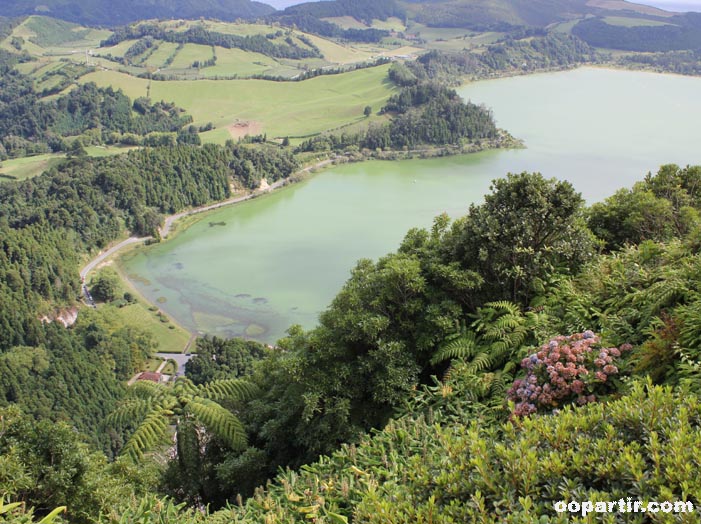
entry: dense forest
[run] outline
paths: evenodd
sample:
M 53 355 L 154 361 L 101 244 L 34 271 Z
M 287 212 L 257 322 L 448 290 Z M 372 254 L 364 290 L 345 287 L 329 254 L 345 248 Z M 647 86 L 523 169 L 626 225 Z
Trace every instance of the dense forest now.
M 41 100 L 42 94 L 35 90 L 32 79 L 13 68 L 18 56 L 2 52 L 0 58 L 0 160 L 50 152 L 70 152 L 77 155 L 84 154 L 83 146 L 119 143 L 130 145 L 156 145 L 161 141 L 169 139 L 199 143 L 195 128 L 192 133 L 177 135 L 186 125 L 192 122 L 192 118 L 171 103 L 159 102 L 154 103 L 143 97 L 133 102 L 119 90 L 115 91 L 111 87 L 99 88 L 93 83 L 82 84 L 50 101 Z
M 399 83 L 411 84 L 417 80 L 431 79 L 453 84 L 466 75 L 472 78 L 483 78 L 517 72 L 528 72 L 546 69 L 557 69 L 574 67 L 586 63 L 595 63 L 601 60 L 598 52 L 580 39 L 569 35 L 554 33 L 543 35 L 529 33 L 522 38 L 507 37 L 501 41 L 487 46 L 483 53 L 470 52 L 450 53 L 431 51 L 420 56 L 416 61 L 398 64 L 393 74 Z
M 450 86 L 460 77 L 567 67 L 599 60 L 599 55 L 580 38 L 528 29 L 487 46 L 483 53 L 430 51 L 414 61 L 393 63 L 388 78 L 397 88 L 370 125 L 311 137 L 294 148 L 256 137 L 223 145 L 200 145 L 197 130 L 179 108 L 87 84 L 44 103 L 29 80 L 11 68 L 17 57 L 1 52 L 0 129 L 4 157 L 47 151 L 69 151 L 68 158 L 36 178 L 0 184 L 0 522 L 188 524 L 455 522 L 591 522 L 594 518 L 558 512 L 557 501 L 615 501 L 629 497 L 701 506 L 701 484 L 694 475 L 701 434 L 701 166 L 666 165 L 591 207 L 570 183 L 529 172 L 507 174 L 492 182 L 489 193 L 458 219 L 438 215 L 430 228 L 409 230 L 396 251 L 375 260 L 360 259 L 313 329 L 292 326 L 273 347 L 240 339 L 200 338 L 182 376 L 167 386 L 141 381 L 127 388 L 124 381 L 142 368 L 157 344 L 151 333 L 123 325 L 112 309 L 81 307 L 76 322 L 66 328 L 57 313 L 78 307 L 81 283 L 78 272 L 82 260 L 128 233 L 158 239 L 164 215 L 228 198 L 235 189 L 251 190 L 295 174 L 302 158 L 364 155 L 498 143 L 504 136 L 487 108 L 462 100 Z M 308 3 L 283 15 L 318 22 L 321 16 L 344 16 L 350 5 L 362 20 L 404 15 L 393 1 L 349 2 Z M 109 45 L 136 37 L 134 54 L 155 38 L 220 45 L 229 35 L 197 30 L 172 35 L 152 24 L 120 28 Z M 256 39 L 228 40 L 230 46 L 252 46 L 282 55 L 319 50 L 271 42 L 283 35 L 273 34 Z M 694 51 L 671 51 L 663 55 L 620 58 L 660 67 L 682 67 L 698 59 Z M 82 147 L 96 142 L 149 146 L 114 157 L 89 158 Z M 650 515 L 613 515 L 611 522 L 651 522 Z M 529 12 L 540 20 L 549 0 L 537 0 Z M 677 522 L 696 521 L 688 515 L 676 515 Z M 368 31 L 355 39 L 380 37 Z
M 679 50 L 693 50 L 701 48 L 701 13 L 687 13 L 672 18 L 662 25 L 651 26 L 643 25 L 630 27 L 609 24 L 599 18 L 589 18 L 581 21 L 572 28 L 572 34 L 580 38 L 593 46 L 604 48 L 644 52 L 663 52 Z
M 138 20 L 183 18 L 195 20 L 204 17 L 232 21 L 240 18 L 254 20 L 274 12 L 274 8 L 264 3 L 247 0 L 172 0 L 167 2 L 156 0 L 128 0 L 117 4 L 104 0 L 96 0 L 89 2 L 74 0 L 7 0 L 3 5 L 3 15 L 10 17 L 16 17 L 39 13 L 84 25 L 111 27 L 130 23 Z
M 68 346 L 92 348 L 92 355 L 113 362 L 108 372 L 123 377 L 150 342 L 126 349 L 129 338 L 94 313 L 69 330 L 53 325 L 44 328 L 46 340 L 41 347 L 11 349 L 0 356 L 0 366 L 11 366 L 15 382 L 2 382 L 6 392 L 43 386 L 56 411 L 41 413 L 40 403 L 22 399 L 26 412 L 44 419 L 39 423 L 9 407 L 2 411 L 7 429 L 0 436 L 0 458 L 14 477 L 3 481 L 10 499 L 24 501 L 41 515 L 66 502 L 71 522 L 89 522 L 102 512 L 120 522 L 303 522 L 310 517 L 322 522 L 459 521 L 488 516 L 487 522 L 554 516 L 553 504 L 560 500 L 617 500 L 632 493 L 642 499 L 699 502 L 699 489 L 684 471 L 701 439 L 699 411 L 699 283 L 701 223 L 698 193 L 701 168 L 669 166 L 588 209 L 570 184 L 527 172 L 495 181 L 483 203 L 472 205 L 464 218 L 437 217 L 431 230 L 410 230 L 397 251 L 376 261 L 360 260 L 348 280 L 311 332 L 293 326 L 275 349 L 238 340 L 202 339 L 184 377 L 171 388 L 142 385 L 125 395 L 107 375 L 99 412 L 83 411 L 99 418 L 116 405 L 100 442 L 108 454 L 120 454 L 111 466 L 96 452 L 74 456 L 75 437 L 60 420 L 61 396 L 45 374 L 62 371 L 49 364 L 54 352 L 66 352 Z M 175 456 L 161 472 L 147 451 L 166 437 L 173 413 L 179 426 Z M 199 507 L 224 508 L 207 516 L 149 494 L 158 492 Z M 71 449 L 49 465 L 41 450 L 53 447 Z M 105 495 L 100 487 L 120 484 L 121 502 Z M 62 480 L 77 461 L 82 465 L 70 481 Z M 70 400 L 85 398 L 79 387 Z M 273 477 L 266 490 L 254 490 Z M 237 493 L 249 499 L 236 504 Z M 48 430 L 55 438 L 41 441 Z
M 407 151 L 419 147 L 473 144 L 498 138 L 499 134 L 490 111 L 485 107 L 463 101 L 454 90 L 430 81 L 417 82 L 413 85 L 405 86 L 398 94 L 391 96 L 381 112 L 393 115 L 391 121 L 386 124 L 371 124 L 366 131 L 351 133 L 335 133 L 323 134 L 304 141 L 296 148 L 297 152 L 333 150 L 340 152 L 349 152 L 361 150 L 369 154 L 374 151 L 391 150 Z

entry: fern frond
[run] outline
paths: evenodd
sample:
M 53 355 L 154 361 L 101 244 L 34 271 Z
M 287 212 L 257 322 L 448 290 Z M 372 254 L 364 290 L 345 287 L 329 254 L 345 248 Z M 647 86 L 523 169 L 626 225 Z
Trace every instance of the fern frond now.
M 177 396 L 187 396 L 200 394 L 197 386 L 195 386 L 191 380 L 185 377 L 178 377 L 175 382 L 173 386 L 173 393 Z
M 506 300 L 496 301 L 486 303 L 485 307 L 492 309 L 496 311 L 503 311 L 510 315 L 520 315 L 520 309 L 518 305 Z
M 122 454 L 128 455 L 135 462 L 139 462 L 145 452 L 151 449 L 164 440 L 168 431 L 169 423 L 169 418 L 174 413 L 164 406 L 157 406 L 149 412 L 143 421 L 129 439 L 122 450 Z
M 152 408 L 152 399 L 133 398 L 126 400 L 121 404 L 111 413 L 105 418 L 105 422 L 109 425 L 116 427 L 123 427 L 130 423 L 141 421 Z
M 203 397 L 213 400 L 231 399 L 238 400 L 245 400 L 254 396 L 257 391 L 257 387 L 249 381 L 237 379 L 227 379 L 223 380 L 217 380 L 198 386 L 198 394 Z
M 240 449 L 245 447 L 247 441 L 245 432 L 242 424 L 237 417 L 214 401 L 200 397 L 194 397 L 187 405 L 187 410 L 194 415 L 199 422 L 209 430 L 235 449 Z
M 469 364 L 468 368 L 470 372 L 475 373 L 479 373 L 494 366 L 495 362 L 491 354 L 486 352 L 482 352 L 475 356 L 473 360 Z
M 159 395 L 160 391 L 159 385 L 154 382 L 142 380 L 137 380 L 133 385 L 129 387 L 128 391 L 128 395 L 135 398 L 144 399 L 151 398 Z
M 473 332 L 468 331 L 449 341 L 437 350 L 430 362 L 434 365 L 447 360 L 460 358 L 464 359 L 472 357 L 477 349 L 476 336 Z

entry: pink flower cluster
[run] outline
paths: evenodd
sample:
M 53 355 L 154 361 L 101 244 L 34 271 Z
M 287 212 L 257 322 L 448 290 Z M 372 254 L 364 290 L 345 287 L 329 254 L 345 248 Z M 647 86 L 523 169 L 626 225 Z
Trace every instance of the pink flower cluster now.
M 618 374 L 619 370 L 615 363 L 624 351 L 631 349 L 630 344 L 625 344 L 618 348 L 596 348 L 600 338 L 590 330 L 567 337 L 559 336 L 551 340 L 536 352 L 522 360 L 521 365 L 526 371 L 526 377 L 516 380 L 508 392 L 508 398 L 516 402 L 513 416 L 526 416 L 537 411 L 553 410 L 567 403 L 574 402 L 581 405 L 596 401 L 597 397 L 595 393 L 613 376 Z

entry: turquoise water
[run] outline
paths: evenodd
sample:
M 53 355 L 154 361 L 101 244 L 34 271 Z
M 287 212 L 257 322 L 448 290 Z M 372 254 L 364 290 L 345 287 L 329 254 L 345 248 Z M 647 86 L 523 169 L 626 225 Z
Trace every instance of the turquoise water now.
M 701 121 L 701 78 L 588 68 L 574 71 L 528 76 L 475 83 L 460 89 L 462 96 L 492 108 L 498 124 L 526 142 L 527 150 L 491 151 L 459 157 L 391 162 L 374 161 L 337 167 L 271 195 L 209 213 L 171 241 L 141 249 L 122 264 L 141 292 L 184 326 L 194 331 L 222 336 L 245 336 L 272 343 L 292 324 L 314 327 L 319 313 L 331 302 L 359 258 L 377 258 L 395 249 L 409 228 L 430 226 L 433 217 L 442 212 L 460 217 L 489 190 L 490 181 L 509 172 L 539 171 L 547 176 L 570 180 L 589 202 L 604 198 L 619 188 L 629 186 L 664 163 L 701 164 L 700 135 L 697 122 Z

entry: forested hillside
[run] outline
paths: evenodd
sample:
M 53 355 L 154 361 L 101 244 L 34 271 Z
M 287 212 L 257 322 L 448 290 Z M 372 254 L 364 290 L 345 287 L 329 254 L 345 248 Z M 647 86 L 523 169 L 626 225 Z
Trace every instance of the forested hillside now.
M 103 0 L 94 0 L 90 2 L 71 0 L 32 0 L 28 1 L 8 0 L 3 3 L 3 16 L 14 17 L 33 14 L 40 14 L 85 25 L 113 27 L 139 20 L 159 18 L 177 18 L 196 19 L 202 17 L 216 18 L 221 20 L 254 19 L 274 12 L 274 8 L 264 3 L 247 0 L 170 0 L 166 1 L 148 0 L 128 0 L 117 4 Z
M 489 520 L 557 518 L 552 505 L 560 500 L 617 500 L 632 493 L 641 499 L 698 503 L 701 492 L 684 471 L 700 440 L 699 379 L 699 212 L 697 191 L 701 167 L 665 166 L 639 184 L 587 209 L 571 185 L 526 173 L 496 181 L 485 201 L 454 222 L 440 215 L 430 230 L 410 230 L 398 251 L 375 262 L 363 259 L 321 319 L 320 326 L 306 333 L 297 327 L 272 350 L 254 343 L 205 339 L 199 343 L 200 354 L 186 367 L 187 378 L 159 394 L 156 386 L 141 387 L 117 404 L 107 449 L 129 451 L 114 468 L 95 461 L 70 482 L 96 493 L 95 478 L 108 485 L 130 476 L 126 489 L 138 496 L 155 489 L 192 504 L 226 508 L 207 517 L 150 497 L 130 504 L 128 497 L 110 509 L 117 518 L 149 522 L 304 522 L 310 517 L 320 522 L 412 522 L 430 518 L 445 523 L 489 516 Z M 11 430 L 0 439 L 1 460 L 30 483 L 40 477 L 41 460 L 22 464 L 19 457 L 39 450 L 34 440 L 17 449 L 18 435 L 43 431 L 5 409 Z M 176 455 L 158 482 L 149 454 L 141 455 L 168 433 L 169 408 L 187 413 L 212 431 L 180 429 Z M 117 359 L 120 336 L 94 327 L 105 323 L 90 317 L 91 326 L 47 331 L 47 349 L 62 331 L 64 344 L 75 335 Z M 51 369 L 42 350 L 16 349 L 1 356 L 0 365 L 41 371 Z M 28 490 L 5 480 L 9 497 L 35 506 L 39 515 L 58 500 L 40 489 Z M 68 494 L 69 519 L 78 523 L 94 519 L 106 506 L 89 508 Z M 50 467 L 57 474 L 69 465 L 61 460 Z M 129 469 L 130 460 L 142 465 L 141 476 Z M 237 493 L 253 498 L 234 506 Z M 265 491 L 253 489 L 278 475 Z M 59 425 L 56 439 L 67 439 Z
M 701 166 L 667 165 L 590 207 L 571 183 L 529 172 L 505 174 L 460 218 L 438 215 L 430 228 L 409 230 L 396 250 L 375 260 L 360 259 L 313 329 L 292 326 L 274 346 L 239 339 L 193 338 L 193 356 L 173 383 L 124 382 L 146 366 L 158 342 L 152 333 L 123 321 L 117 310 L 128 294 L 95 296 L 111 305 L 82 306 L 79 266 L 113 242 L 134 234 L 158 243 L 163 217 L 288 178 L 312 163 L 450 153 L 515 144 L 486 107 L 463 101 L 452 87 L 462 79 L 573 67 L 603 60 L 593 46 L 643 46 L 651 29 L 670 50 L 698 29 L 694 16 L 649 26 L 609 25 L 597 14 L 572 25 L 574 35 L 542 28 L 594 10 L 583 0 L 553 0 L 474 2 L 333 1 L 302 4 L 275 15 L 264 6 L 244 1 L 157 3 L 165 17 L 175 7 L 185 16 L 266 16 L 269 24 L 293 24 L 331 37 L 393 47 L 424 43 L 387 29 L 345 29 L 321 19 L 352 16 L 367 25 L 393 17 L 429 26 L 500 30 L 474 48 L 471 34 L 458 33 L 458 48 L 427 51 L 413 60 L 396 60 L 382 76 L 392 94 L 354 114 L 351 126 L 268 141 L 266 134 L 203 146 L 190 117 L 175 105 L 142 98 L 131 100 L 121 91 L 87 84 L 39 92 L 28 72 L 29 53 L 0 53 L 0 158 L 54 151 L 69 153 L 40 176 L 0 183 L 0 522 L 35 522 L 175 524 L 343 523 L 592 522 L 597 518 L 557 512 L 557 501 L 617 501 L 628 497 L 701 506 L 701 483 L 695 474 L 701 440 Z M 103 44 L 122 45 L 121 66 L 159 40 L 172 46 L 200 44 L 288 59 L 319 58 L 325 45 L 337 53 L 358 51 L 272 25 L 256 36 L 160 23 L 125 24 L 155 5 L 126 3 L 107 8 L 98 0 L 78 10 L 63 0 L 45 4 L 71 18 L 120 25 Z M 617 59 L 692 68 L 697 51 L 672 51 Z M 695 515 L 612 515 L 609 522 L 696 522 Z M 88 157 L 83 146 L 109 143 L 135 146 L 123 155 Z M 75 324 L 64 326 L 59 314 L 79 311 Z M 9 35 L 14 22 L 0 21 L 0 35 Z

